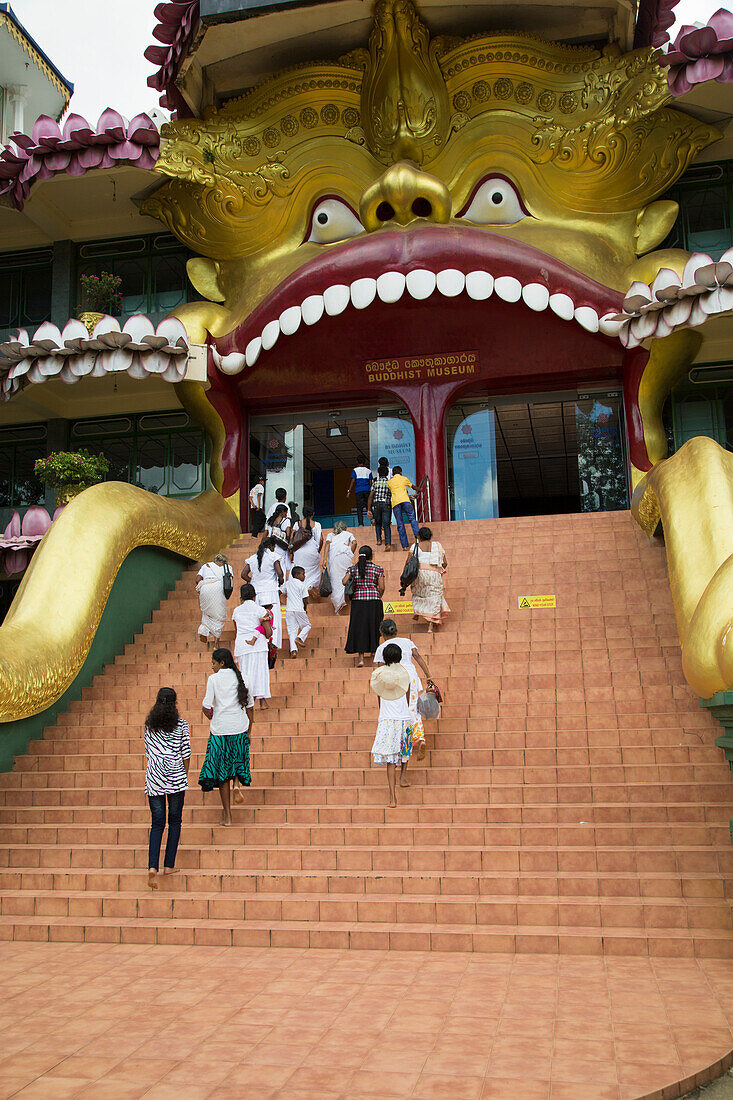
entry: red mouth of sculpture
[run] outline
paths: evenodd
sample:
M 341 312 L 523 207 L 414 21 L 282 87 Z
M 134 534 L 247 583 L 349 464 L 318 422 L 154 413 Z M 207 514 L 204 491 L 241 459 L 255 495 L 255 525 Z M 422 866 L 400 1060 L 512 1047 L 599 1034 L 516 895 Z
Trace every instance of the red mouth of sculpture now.
M 410 231 L 381 231 L 328 249 L 287 278 L 263 300 L 242 324 L 216 342 L 218 364 L 225 373 L 236 374 L 253 365 L 278 343 L 329 318 L 370 310 L 376 306 L 391 307 L 402 301 L 439 303 L 435 299 L 451 300 L 462 297 L 488 303 L 493 299 L 525 308 L 529 315 L 547 312 L 601 336 L 614 337 L 619 327 L 609 319 L 621 309 L 622 294 L 595 282 L 551 255 L 511 238 L 476 229 L 452 227 L 433 227 Z

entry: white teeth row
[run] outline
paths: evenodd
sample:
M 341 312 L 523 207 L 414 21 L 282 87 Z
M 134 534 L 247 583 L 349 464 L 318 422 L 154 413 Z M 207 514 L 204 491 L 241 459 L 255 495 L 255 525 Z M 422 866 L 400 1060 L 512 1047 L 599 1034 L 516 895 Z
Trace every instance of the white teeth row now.
M 222 358 L 219 366 L 224 373 L 235 374 L 254 365 L 262 352 L 272 349 L 281 334 L 293 335 L 302 324 L 309 326 L 316 324 L 324 315 L 339 316 L 350 305 L 359 311 L 368 307 L 377 299 L 387 304 L 397 303 L 406 293 L 415 300 L 426 301 L 436 290 L 444 297 L 453 298 L 464 292 L 473 300 L 484 301 L 494 294 L 500 299 L 509 303 L 524 302 L 532 311 L 541 312 L 549 308 L 558 317 L 567 321 L 574 320 L 587 331 L 616 337 L 621 323 L 615 320 L 615 310 L 600 317 L 596 310 L 586 305 L 576 306 L 571 297 L 563 292 L 551 294 L 544 284 L 536 283 L 522 284 L 516 277 L 508 276 L 494 277 L 486 271 L 478 270 L 466 274 L 450 267 L 437 273 L 424 269 L 410 271 L 407 275 L 396 271 L 386 271 L 376 278 L 362 277 L 349 284 L 333 284 L 322 293 L 307 296 L 299 306 L 292 306 L 283 311 L 278 319 L 268 322 L 260 334 L 247 344 L 244 354 L 233 353 Z

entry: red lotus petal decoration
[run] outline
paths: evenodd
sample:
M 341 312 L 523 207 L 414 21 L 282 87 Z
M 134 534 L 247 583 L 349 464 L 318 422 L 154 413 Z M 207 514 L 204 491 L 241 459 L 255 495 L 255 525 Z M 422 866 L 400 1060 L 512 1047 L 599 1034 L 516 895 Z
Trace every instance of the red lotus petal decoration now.
M 709 81 L 724 83 L 733 82 L 733 12 L 720 8 L 710 19 L 706 25 L 686 25 L 681 28 L 672 46 L 660 60 L 669 67 L 668 80 L 670 90 L 674 96 L 684 95 L 697 85 Z
M 159 22 L 152 34 L 162 45 L 150 45 L 143 54 L 158 70 L 146 80 L 149 86 L 163 93 L 160 97 L 160 105 L 175 112 L 182 103 L 175 87 L 175 78 L 194 37 L 200 21 L 200 0 L 175 0 L 175 2 L 157 4 L 155 14 Z
M 76 178 L 95 168 L 104 168 L 122 164 L 129 164 L 146 169 L 152 168 L 157 160 L 160 137 L 155 121 L 148 114 L 138 114 L 130 123 L 116 110 L 108 108 L 101 113 L 95 129 L 80 115 L 72 114 L 66 119 L 63 129 L 49 116 L 41 116 L 34 125 L 31 136 L 14 133 L 11 138 L 15 148 L 9 145 L 0 150 L 0 195 L 7 194 L 17 209 L 22 209 L 34 182 L 63 172 Z

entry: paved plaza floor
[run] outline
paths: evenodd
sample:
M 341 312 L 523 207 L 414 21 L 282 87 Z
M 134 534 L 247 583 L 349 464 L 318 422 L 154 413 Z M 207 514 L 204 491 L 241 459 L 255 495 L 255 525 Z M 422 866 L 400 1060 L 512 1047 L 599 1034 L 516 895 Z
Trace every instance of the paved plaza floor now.
M 144 1096 L 162 1100 L 221 1100 L 244 1097 L 330 1100 L 362 1097 L 473 1100 L 628 1100 L 642 1096 L 668 1100 L 724 1071 L 733 1042 L 733 963 L 720 960 L 597 958 L 537 955 L 495 955 L 44 943 L 7 943 L 0 945 L 0 1098 L 131 1100 Z

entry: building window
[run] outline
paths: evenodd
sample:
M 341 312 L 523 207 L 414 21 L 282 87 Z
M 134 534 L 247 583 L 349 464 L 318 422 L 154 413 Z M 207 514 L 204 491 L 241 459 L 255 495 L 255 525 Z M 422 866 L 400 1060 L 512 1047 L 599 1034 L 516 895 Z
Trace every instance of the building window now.
M 31 253 L 17 253 L 0 256 L 0 331 L 4 334 L 19 328 L 35 329 L 43 322 L 51 319 L 52 265 L 52 254 L 50 250 L 41 250 Z
M 136 416 L 80 421 L 73 423 L 71 429 L 72 447 L 87 447 L 91 452 L 104 453 L 110 464 L 107 480 L 124 481 L 138 485 L 153 493 L 167 496 L 190 497 L 202 492 L 208 485 L 206 438 L 204 433 L 182 410 Z
M 128 317 L 134 313 L 157 314 L 165 315 L 177 306 L 188 301 L 193 292 L 186 273 L 186 262 L 191 253 L 170 234 L 157 234 L 151 236 L 84 243 L 78 246 L 77 253 L 75 283 L 75 300 L 71 306 L 75 309 L 81 299 L 81 276 L 95 274 L 106 271 L 119 276 L 122 280 L 123 309 L 121 316 Z
M 716 261 L 733 243 L 733 160 L 719 164 L 699 165 L 689 170 L 665 196 L 679 203 L 680 213 L 674 227 L 666 240 L 660 247 L 675 247 L 709 255 Z
M 35 460 L 46 456 L 46 429 L 44 425 L 31 425 L 0 430 L 0 507 L 19 508 L 43 503 L 45 495 L 43 485 L 34 473 Z

